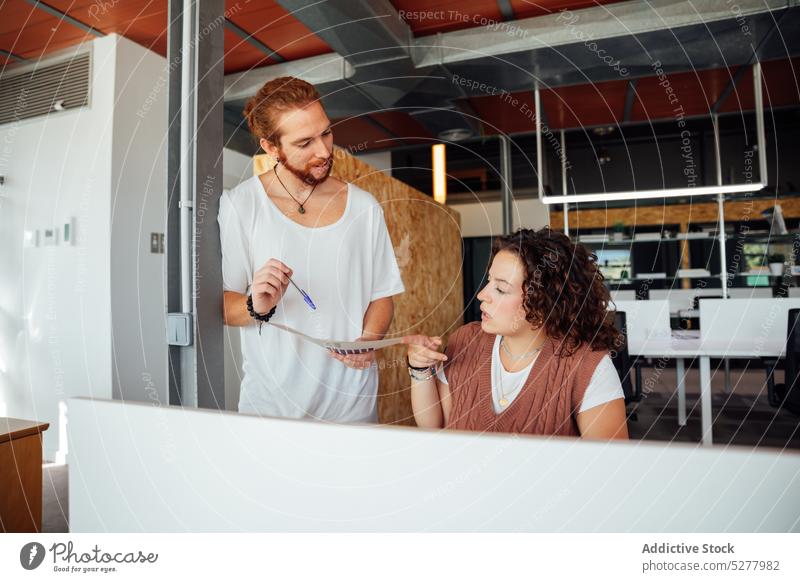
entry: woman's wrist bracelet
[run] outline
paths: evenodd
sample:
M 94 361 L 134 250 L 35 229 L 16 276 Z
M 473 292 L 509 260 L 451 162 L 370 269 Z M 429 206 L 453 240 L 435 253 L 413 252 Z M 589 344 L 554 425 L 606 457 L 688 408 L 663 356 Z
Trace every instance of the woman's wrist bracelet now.
M 407 364 L 408 368 L 409 368 L 416 371 L 425 371 L 430 369 L 434 366 L 428 366 L 418 367 L 411 365 L 410 361 L 407 356 Z
M 419 381 L 427 381 L 431 379 L 436 375 L 435 366 L 430 366 L 418 367 L 411 365 L 410 361 L 407 357 L 407 365 L 409 376 L 413 379 Z
M 435 377 L 436 373 L 434 367 L 424 368 L 429 371 L 427 375 L 419 375 L 420 373 L 409 366 L 408 369 L 409 376 L 414 380 L 422 382 L 430 380 Z

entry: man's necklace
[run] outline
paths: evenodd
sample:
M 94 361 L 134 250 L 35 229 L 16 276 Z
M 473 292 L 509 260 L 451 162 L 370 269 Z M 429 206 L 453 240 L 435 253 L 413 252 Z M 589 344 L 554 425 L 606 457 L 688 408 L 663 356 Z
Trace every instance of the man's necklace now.
M 307 202 L 313 193 L 316 187 L 316 182 L 312 187 L 310 193 L 302 203 L 291 193 L 282 181 L 277 172 L 277 167 L 275 170 L 275 175 L 281 185 L 287 193 L 298 205 L 298 212 L 301 214 L 305 214 L 304 206 Z

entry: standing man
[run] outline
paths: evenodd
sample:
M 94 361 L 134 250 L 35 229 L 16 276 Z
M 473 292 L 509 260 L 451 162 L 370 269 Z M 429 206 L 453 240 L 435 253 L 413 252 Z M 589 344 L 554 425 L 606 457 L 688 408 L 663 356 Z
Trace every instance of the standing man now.
M 377 422 L 377 398 L 378 376 L 373 353 L 339 356 L 263 322 L 266 318 L 316 337 L 344 340 L 383 338 L 393 318 L 393 296 L 405 291 L 380 205 L 369 192 L 330 176 L 334 158 L 332 128 L 315 87 L 297 78 L 283 77 L 267 82 L 244 108 L 250 130 L 266 153 L 278 162 L 272 170 L 249 179 L 222 195 L 218 220 L 222 246 L 225 324 L 242 328 L 243 375 L 239 405 L 239 412 L 279 417 L 312 418 L 336 422 Z M 311 298 L 315 310 L 290 282 L 289 278 Z

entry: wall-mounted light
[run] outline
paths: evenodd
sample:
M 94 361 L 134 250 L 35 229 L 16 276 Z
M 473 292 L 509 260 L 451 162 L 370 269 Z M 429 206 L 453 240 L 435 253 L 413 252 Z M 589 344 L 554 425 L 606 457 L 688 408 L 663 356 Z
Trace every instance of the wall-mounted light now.
M 441 204 L 445 204 L 446 200 L 446 190 L 447 186 L 446 179 L 446 157 L 445 144 L 434 144 L 432 148 L 433 187 L 433 196 L 435 201 Z
M 596 202 L 623 200 L 666 198 L 689 196 L 718 195 L 721 191 L 729 194 L 733 193 L 754 192 L 760 190 L 764 185 L 760 183 L 738 184 L 724 187 L 716 186 L 674 188 L 670 189 L 642 190 L 630 192 L 608 192 L 589 194 L 573 194 L 561 196 L 554 195 L 542 197 L 541 201 L 545 204 L 563 204 L 567 203 Z

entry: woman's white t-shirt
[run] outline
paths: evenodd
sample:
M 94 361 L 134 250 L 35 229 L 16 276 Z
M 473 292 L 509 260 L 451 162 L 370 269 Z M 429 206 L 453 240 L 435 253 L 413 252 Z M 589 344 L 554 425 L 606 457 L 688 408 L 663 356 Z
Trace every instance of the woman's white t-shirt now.
M 290 285 L 271 320 L 315 337 L 342 340 L 354 340 L 361 336 L 364 315 L 371 301 L 402 293 L 404 288 L 381 207 L 372 195 L 349 183 L 346 206 L 341 218 L 331 225 L 315 228 L 300 225 L 285 215 L 267 195 L 259 178 L 254 176 L 221 196 L 218 220 L 221 235 L 223 285 L 225 290 L 248 295 L 254 274 L 271 258 L 279 259 L 293 270 L 293 281 L 311 297 L 318 309 L 311 311 L 297 290 Z M 239 411 L 269 416 L 322 419 L 337 422 L 377 422 L 377 396 L 378 376 L 376 366 L 363 370 L 352 369 L 332 358 L 325 349 L 264 323 L 259 335 L 258 324 L 241 327 L 243 366 Z
M 493 411 L 498 414 L 507 409 L 521 391 L 538 356 L 525 368 L 516 372 L 509 372 L 505 370 L 500 358 L 500 338 L 499 334 L 495 339 L 492 352 L 492 362 L 491 366 Z M 616 399 L 625 398 L 617 371 L 609 355 L 605 355 L 601 360 L 594 371 L 578 412 L 583 412 L 597 406 Z M 437 369 L 437 378 L 444 384 L 448 383 L 442 366 Z M 503 397 L 507 402 L 506 406 L 501 406 L 500 402 Z

